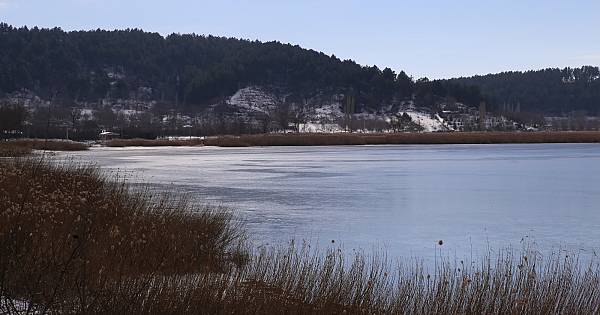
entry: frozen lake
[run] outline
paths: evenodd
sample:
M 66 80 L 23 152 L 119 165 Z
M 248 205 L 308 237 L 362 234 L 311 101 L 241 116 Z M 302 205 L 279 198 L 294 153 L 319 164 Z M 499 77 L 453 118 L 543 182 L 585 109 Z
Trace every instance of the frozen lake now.
M 462 258 L 488 249 L 520 248 L 523 240 L 543 251 L 562 248 L 588 255 L 600 250 L 600 144 L 520 144 L 513 145 L 344 146 L 326 147 L 217 148 L 213 147 L 117 148 L 95 148 L 87 152 L 68 153 L 79 159 L 92 161 L 104 168 L 135 172 L 134 180 L 151 183 L 159 188 L 185 193 L 202 202 L 230 207 L 246 222 L 252 240 L 257 244 L 274 244 L 305 239 L 324 246 L 332 241 L 349 251 L 353 249 L 385 249 L 390 257 L 434 257 L 437 240 L 444 240 L 442 248 L 445 254 Z

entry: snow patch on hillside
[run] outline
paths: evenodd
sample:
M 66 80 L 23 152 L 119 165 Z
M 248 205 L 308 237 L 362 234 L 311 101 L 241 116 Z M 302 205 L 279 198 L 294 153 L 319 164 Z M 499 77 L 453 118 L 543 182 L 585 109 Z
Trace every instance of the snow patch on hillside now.
M 330 104 L 315 105 L 312 109 L 312 113 L 309 113 L 311 117 L 310 118 L 317 121 L 333 121 L 339 118 L 344 116 L 340 108 L 340 103 L 332 103 Z
M 408 110 L 410 111 L 405 111 L 412 119 L 413 122 L 423 127 L 425 132 L 430 132 L 441 131 L 446 129 L 442 121 L 439 120 L 439 116 L 434 117 L 436 118 L 431 118 L 430 114 L 416 111 L 412 110 Z
M 343 95 L 329 97 L 320 95 L 304 101 L 303 109 L 305 122 L 299 126 L 301 132 L 339 132 L 344 129 L 338 124 L 344 119 L 344 115 L 342 103 Z M 239 90 L 224 102 L 235 112 L 242 116 L 251 117 L 260 114 L 273 115 L 277 110 L 278 106 L 282 106 L 285 97 L 281 98 L 267 89 L 256 86 L 250 86 Z M 384 121 L 391 122 L 391 115 L 406 113 L 412 118 L 413 122 L 423 127 L 425 132 L 443 131 L 449 129 L 442 118 L 437 115 L 432 118 L 428 110 L 416 108 L 413 101 L 404 101 L 396 104 L 386 104 L 377 111 L 363 112 L 354 114 L 352 119 L 367 121 Z M 292 103 L 290 110 L 292 115 L 296 107 Z
M 299 130 L 300 132 L 311 133 L 335 133 L 343 131 L 343 129 L 338 125 L 340 124 L 330 123 L 318 123 L 308 122 L 310 123 L 300 124 L 299 126 Z
M 227 104 L 235 107 L 244 112 L 252 112 L 269 113 L 273 109 L 274 109 L 278 101 L 276 97 L 260 88 L 256 87 L 247 87 L 237 91 L 236 93 L 227 100 Z

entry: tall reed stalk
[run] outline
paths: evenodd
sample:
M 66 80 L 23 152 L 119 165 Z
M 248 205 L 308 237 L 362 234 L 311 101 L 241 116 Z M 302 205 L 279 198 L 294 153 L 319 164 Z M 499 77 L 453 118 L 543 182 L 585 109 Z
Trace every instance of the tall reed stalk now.
M 300 314 L 549 314 L 598 314 L 600 310 L 600 267 L 596 261 L 584 265 L 575 257 L 564 252 L 544 258 L 534 250 L 508 251 L 481 259 L 479 264 L 473 265 L 438 257 L 435 268 L 431 270 L 418 263 L 393 265 L 384 253 L 347 255 L 338 249 L 314 250 L 308 244 L 252 249 L 246 244 L 244 230 L 226 210 L 195 207 L 183 199 L 168 195 L 154 196 L 149 190 L 133 190 L 89 165 L 55 164 L 41 158 L 0 159 L 0 313 L 17 314 L 60 314 L 75 313 L 98 314 L 265 314 L 295 313 Z

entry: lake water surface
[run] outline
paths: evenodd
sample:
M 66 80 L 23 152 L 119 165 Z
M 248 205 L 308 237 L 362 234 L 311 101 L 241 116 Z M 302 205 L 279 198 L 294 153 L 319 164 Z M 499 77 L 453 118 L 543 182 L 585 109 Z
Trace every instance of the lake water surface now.
M 292 240 L 309 240 L 313 243 L 330 244 L 332 240 L 346 249 L 383 249 L 392 257 L 418 257 L 428 259 L 434 255 L 436 246 L 449 256 L 464 257 L 490 249 L 495 250 L 510 246 L 518 248 L 525 242 L 543 251 L 562 248 L 590 255 L 600 250 L 600 144 L 520 144 L 516 145 L 333 146 L 321 147 L 219 148 L 211 147 L 119 148 L 95 148 L 87 152 L 69 153 L 79 159 L 93 161 L 102 167 L 134 172 L 133 181 L 151 182 L 155 187 L 187 194 L 199 201 L 232 208 L 247 224 L 251 238 L 257 244 L 277 244 Z M 438 239 L 445 241 L 441 249 L 437 244 Z

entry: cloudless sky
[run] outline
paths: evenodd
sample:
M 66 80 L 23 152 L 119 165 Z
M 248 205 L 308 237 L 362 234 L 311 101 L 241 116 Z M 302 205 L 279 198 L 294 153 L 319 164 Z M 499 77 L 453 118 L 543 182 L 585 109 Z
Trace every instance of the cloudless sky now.
M 335 55 L 342 59 L 352 59 L 364 65 L 376 65 L 381 68 L 389 67 L 397 71 L 404 70 L 415 77 L 443 78 L 505 71 L 600 64 L 600 0 L 504 0 L 445 0 L 415 1 L 301 0 L 222 0 L 204 1 L 182 0 L 0 0 L 0 21 L 16 26 L 60 27 L 65 30 L 138 28 L 167 35 L 174 32 L 204 34 L 290 43 Z

